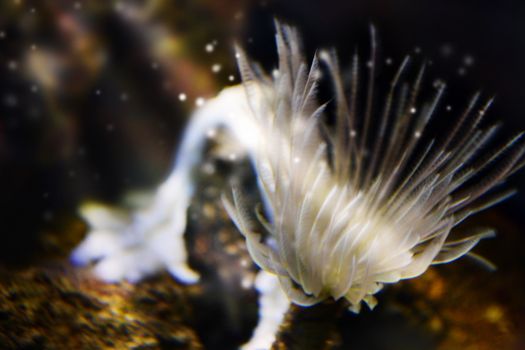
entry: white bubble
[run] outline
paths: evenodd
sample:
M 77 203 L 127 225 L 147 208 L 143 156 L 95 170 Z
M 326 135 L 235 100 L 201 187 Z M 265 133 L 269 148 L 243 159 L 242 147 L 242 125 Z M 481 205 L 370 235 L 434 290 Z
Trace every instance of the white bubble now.
M 437 78 L 439 79 L 435 79 L 433 83 L 433 87 L 437 89 L 443 88 L 447 85 L 446 84 L 444 80 Z
M 245 14 L 241 11 L 237 11 L 234 15 L 234 19 L 236 20 L 240 20 L 243 19 L 244 15 Z
M 185 93 L 181 93 L 178 95 L 178 99 L 181 101 L 186 101 L 187 99 L 187 95 Z
M 217 64 L 213 64 L 211 69 L 213 73 L 218 73 L 220 72 L 222 68 L 221 64 L 215 63 Z
M 414 107 L 412 107 L 411 109 L 410 107 L 410 112 L 411 114 L 415 114 L 417 111 L 418 110 Z
M 229 81 L 232 82 L 236 79 L 235 78 L 234 75 L 229 75 L 228 78 Z
M 8 107 L 12 108 L 17 106 L 18 104 L 18 98 L 13 94 L 9 94 L 4 97 L 4 104 Z
M 243 277 L 241 281 L 241 287 L 244 289 L 251 289 L 253 286 L 253 278 L 251 277 Z
M 474 57 L 470 55 L 465 55 L 463 59 L 463 64 L 464 62 L 465 66 L 472 66 L 474 63 Z
M 43 214 L 43 219 L 48 222 L 53 220 L 54 214 L 53 216 L 53 212 L 49 211 L 45 211 Z
M 10 60 L 7 65 L 8 69 L 12 71 L 17 70 L 18 68 L 18 62 L 14 60 Z
M 157 62 L 153 62 L 151 63 L 151 67 L 153 70 L 157 70 L 159 68 L 159 64 Z
M 454 49 L 452 45 L 450 44 L 445 44 L 441 46 L 440 51 L 442 56 L 445 57 L 449 57 L 454 53 Z
M 0 39 L 2 39 L 6 38 L 6 32 L 4 31 L 0 31 Z
M 452 109 L 451 105 L 447 105 L 446 108 L 447 111 L 451 111 Z
M 99 96 L 101 95 L 101 90 L 99 89 L 98 88 L 95 92 L 96 95 Z
M 212 53 L 214 50 L 214 45 L 211 43 L 209 43 L 205 45 L 205 51 L 208 53 Z
M 205 101 L 206 100 L 202 97 L 198 97 L 197 99 L 196 97 L 195 103 L 197 107 L 200 107 L 204 105 Z
M 387 66 L 388 64 L 388 66 L 392 65 L 393 62 L 392 58 L 386 58 L 385 62 Z
M 38 92 L 39 89 L 37 85 L 35 84 L 34 83 L 31 87 L 31 92 L 35 93 Z
M 419 139 L 421 136 L 422 135 L 420 131 L 417 131 L 414 133 L 414 137 L 417 139 Z
M 216 170 L 214 165 L 211 163 L 207 162 L 202 166 L 202 170 L 205 174 L 210 175 L 214 174 Z
M 231 153 L 230 155 L 229 153 L 228 159 L 231 161 L 235 161 L 237 159 L 237 155 L 235 153 Z

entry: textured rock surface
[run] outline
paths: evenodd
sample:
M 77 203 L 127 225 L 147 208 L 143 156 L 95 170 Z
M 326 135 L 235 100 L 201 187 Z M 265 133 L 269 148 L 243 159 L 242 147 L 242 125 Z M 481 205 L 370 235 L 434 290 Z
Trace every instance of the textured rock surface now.
M 218 162 L 203 164 L 200 195 L 192 204 L 189 215 L 188 240 L 191 265 L 201 272 L 202 278 L 197 285 L 183 286 L 165 273 L 134 285 L 128 283 L 104 284 L 93 278 L 89 270 L 71 267 L 66 255 L 84 233 L 85 226 L 77 219 L 65 218 L 55 231 L 42 232 L 41 255 L 28 266 L 3 267 L 0 274 L 0 349 L 235 349 L 248 340 L 257 320 L 257 296 L 252 284 L 256 270 L 246 252 L 242 238 L 227 218 L 219 199 L 222 186 L 226 185 L 224 177 L 215 175 L 228 173 L 228 165 Z M 288 312 L 273 349 L 444 349 L 521 349 L 524 345 L 525 323 L 524 280 L 519 251 L 524 239 L 517 228 L 495 214 L 487 214 L 482 219 L 497 226 L 500 232 L 499 237 L 482 245 L 483 253 L 497 263 L 499 271 L 489 272 L 468 261 L 433 268 L 421 277 L 386 288 L 378 297 L 380 303 L 374 311 L 364 309 L 358 316 L 346 310 L 346 305 L 329 301 L 308 309 L 293 306 Z M 241 173 L 250 171 L 248 167 L 241 167 Z M 210 172 L 215 167 L 221 171 Z

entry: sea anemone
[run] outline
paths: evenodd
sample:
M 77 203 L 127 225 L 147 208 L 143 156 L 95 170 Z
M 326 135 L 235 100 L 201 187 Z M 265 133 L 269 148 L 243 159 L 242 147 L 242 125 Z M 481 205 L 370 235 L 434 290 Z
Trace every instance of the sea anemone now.
M 356 311 L 363 300 L 372 308 L 376 302 L 374 296 L 384 285 L 419 276 L 432 264 L 447 263 L 467 254 L 481 239 L 493 235 L 493 229 L 482 229 L 460 238 L 453 238 L 452 229 L 469 216 L 509 197 L 514 191 L 506 191 L 489 197 L 484 195 L 520 167 L 525 148 L 520 134 L 488 153 L 482 152 L 495 135 L 498 126 L 481 127 L 481 121 L 492 100 L 480 105 L 480 94 L 475 94 L 454 124 L 435 138 L 427 132 L 431 117 L 439 111 L 445 83 L 437 83 L 431 100 L 421 102 L 419 97 L 425 69 L 421 67 L 412 83 L 403 83 L 410 58 L 405 59 L 390 82 L 384 100 L 379 105 L 375 98 L 376 42 L 372 27 L 371 58 L 367 65 L 369 73 L 364 95 L 361 90 L 359 55 L 354 55 L 348 80 L 342 77 L 334 51 L 319 51 L 309 66 L 305 60 L 295 28 L 276 23 L 276 39 L 279 61 L 278 70 L 271 76 L 264 73 L 259 66 L 249 61 L 242 50 L 237 50 L 238 62 L 255 123 L 260 133 L 257 156 L 254 161 L 263 204 L 250 206 L 238 188 L 233 188 L 232 196 L 224 196 L 224 204 L 230 216 L 244 236 L 251 256 L 262 269 L 278 276 L 281 286 L 293 303 L 308 306 L 329 298 L 346 299 Z M 328 103 L 319 104 L 319 85 L 329 80 L 331 97 Z

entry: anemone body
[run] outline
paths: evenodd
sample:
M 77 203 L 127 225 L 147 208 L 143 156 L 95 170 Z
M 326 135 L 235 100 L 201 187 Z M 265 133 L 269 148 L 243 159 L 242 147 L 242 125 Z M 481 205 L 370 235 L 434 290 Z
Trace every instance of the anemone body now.
M 301 51 L 300 39 L 294 29 L 277 23 L 276 39 L 279 59 L 278 75 L 267 76 L 239 50 L 237 56 L 253 119 L 259 134 L 254 165 L 259 181 L 264 211 L 247 204 L 239 190 L 234 187 L 232 196 L 224 200 L 226 209 L 246 239 L 250 254 L 260 267 L 278 276 L 282 287 L 295 304 L 310 305 L 330 297 L 335 299 L 346 298 L 356 310 L 363 300 L 371 306 L 375 304 L 374 294 L 385 284 L 421 275 L 431 264 L 450 262 L 466 254 L 483 238 L 493 234 L 492 230 L 484 229 L 454 240 L 451 230 L 468 216 L 508 197 L 512 190 L 487 198 L 482 196 L 520 167 L 524 147 L 518 144 L 521 134 L 488 154 L 481 153 L 498 127 L 479 128 L 480 123 L 491 101 L 478 107 L 479 94 L 475 95 L 453 125 L 438 139 L 428 138 L 426 127 L 438 108 L 445 86 L 439 83 L 431 100 L 419 101 L 420 86 L 423 80 L 423 68 L 411 84 L 401 83 L 409 60 L 405 60 L 393 77 L 381 104 L 375 101 L 375 40 L 373 36 L 366 92 L 361 94 L 358 55 L 354 56 L 349 81 L 343 80 L 334 52 L 321 51 L 308 66 Z M 322 75 L 332 83 L 332 97 L 329 104 L 318 103 L 317 90 Z M 327 105 L 334 119 L 327 123 Z M 491 166 L 495 161 L 499 164 L 493 171 Z

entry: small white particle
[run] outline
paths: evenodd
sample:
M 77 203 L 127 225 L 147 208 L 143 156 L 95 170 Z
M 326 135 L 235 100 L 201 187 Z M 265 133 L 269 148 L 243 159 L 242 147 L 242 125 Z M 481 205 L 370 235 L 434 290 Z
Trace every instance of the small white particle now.
M 463 76 L 465 76 L 467 72 L 465 68 L 464 67 L 460 67 L 458 70 L 458 75 Z
M 474 57 L 470 55 L 466 55 L 463 59 L 463 62 L 465 65 L 470 67 L 471 66 L 474 64 Z
M 53 212 L 49 211 L 47 211 L 43 213 L 43 219 L 48 222 L 53 220 L 54 214 L 53 216 Z
M 74 9 L 79 10 L 82 8 L 82 3 L 78 2 L 75 2 L 74 5 Z
M 452 109 L 453 108 L 449 105 L 446 106 L 446 111 L 451 111 Z
M 234 75 L 229 75 L 228 78 L 229 81 L 232 82 L 236 79 L 235 78 Z
M 126 93 L 122 93 L 120 96 L 121 101 L 125 102 L 128 101 L 129 97 Z
M 239 11 L 234 14 L 234 18 L 235 20 L 239 20 L 243 19 L 244 15 L 245 14 L 241 11 Z
M 151 67 L 153 70 L 157 70 L 159 68 L 159 64 L 157 62 L 153 62 L 151 63 Z
M 375 63 L 371 60 L 367 61 L 366 65 L 368 68 L 372 68 L 374 64 Z
M 209 130 L 208 130 L 206 134 L 208 138 L 212 138 L 216 137 L 217 134 L 217 130 L 215 129 L 211 129 Z
M 202 170 L 205 174 L 210 175 L 214 174 L 216 170 L 214 165 L 211 163 L 210 162 L 206 162 L 202 167 Z
M 241 57 L 240 53 L 236 52 L 235 54 L 235 58 L 238 59 Z
M 416 54 L 420 54 L 421 52 L 421 48 L 418 46 L 417 45 L 414 49 L 414 51 Z
M 294 157 L 293 160 L 294 163 L 299 163 L 301 159 L 298 157 Z
M 353 128 L 350 132 L 350 135 L 353 139 L 357 134 L 357 133 Z
M 410 112 L 411 114 L 415 114 L 417 111 L 418 110 L 414 107 L 412 107 L 411 109 L 410 107 Z
M 273 71 L 272 69 L 272 76 L 275 80 L 276 79 L 279 77 L 279 73 L 280 74 L 278 69 L 274 69 Z
M 392 58 L 386 58 L 385 62 L 387 66 L 388 64 L 388 66 L 392 65 L 393 62 Z
M 9 70 L 14 71 L 18 69 L 18 62 L 14 60 L 12 60 L 8 62 L 7 66 Z
M 197 97 L 199 98 L 196 98 L 195 102 L 196 106 L 200 107 L 204 105 L 205 101 L 205 99 L 201 97 Z
M 452 45 L 447 43 L 447 44 L 442 45 L 440 49 L 440 52 L 443 57 L 449 57 L 454 54 L 454 49 Z
M 253 278 L 249 277 L 244 277 L 241 281 L 241 287 L 244 289 L 251 289 L 253 285 Z
M 32 44 L 31 46 L 31 50 L 34 51 L 38 50 L 37 49 L 37 45 L 36 44 Z
M 37 85 L 35 84 L 34 83 L 31 87 L 31 92 L 36 93 L 37 93 L 39 89 Z
M 220 64 L 216 63 L 217 64 L 213 64 L 211 69 L 213 73 L 219 73 L 221 71 L 222 67 Z
M 114 5 L 114 7 L 115 11 L 119 12 L 124 10 L 124 5 L 121 1 L 117 1 Z
M 181 93 L 178 95 L 178 99 L 181 101 L 186 101 L 187 99 L 187 95 L 185 93 Z
M 6 32 L 4 31 L 0 31 L 0 39 L 5 39 L 6 37 Z
M 237 159 L 237 155 L 235 153 L 231 153 L 230 155 L 229 153 L 228 159 L 231 161 L 235 161 Z
M 436 79 L 435 81 L 434 79 L 433 86 L 435 88 L 439 88 L 444 87 L 442 86 L 446 84 L 445 83 L 444 81 L 440 79 Z
M 99 89 L 98 88 L 95 92 L 96 95 L 99 96 L 101 95 L 101 90 Z
M 211 43 L 209 43 L 205 45 L 205 51 L 208 53 L 212 53 L 214 50 L 214 45 Z
M 418 139 L 421 137 L 421 133 L 420 131 L 416 131 L 414 134 L 414 136 L 417 140 Z
M 9 94 L 4 97 L 4 104 L 8 107 L 12 108 L 17 106 L 18 104 L 18 98 L 13 94 Z

